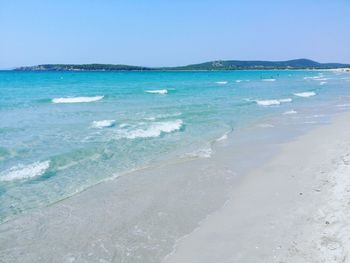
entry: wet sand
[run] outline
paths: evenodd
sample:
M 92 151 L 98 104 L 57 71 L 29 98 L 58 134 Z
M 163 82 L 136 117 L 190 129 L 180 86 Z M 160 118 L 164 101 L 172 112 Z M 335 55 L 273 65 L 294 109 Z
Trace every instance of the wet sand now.
M 346 176 L 349 172 L 350 135 L 350 114 L 343 114 L 331 123 L 315 129 L 283 145 L 278 144 L 286 139 L 284 134 L 293 128 L 289 127 L 271 129 L 263 128 L 242 131 L 244 135 L 238 143 L 227 140 L 219 141 L 211 158 L 188 159 L 140 170 L 113 180 L 107 181 L 49 207 L 29 211 L 17 218 L 0 225 L 0 262 L 184 262 L 344 262 L 349 245 L 347 240 L 349 215 L 346 211 L 350 182 Z

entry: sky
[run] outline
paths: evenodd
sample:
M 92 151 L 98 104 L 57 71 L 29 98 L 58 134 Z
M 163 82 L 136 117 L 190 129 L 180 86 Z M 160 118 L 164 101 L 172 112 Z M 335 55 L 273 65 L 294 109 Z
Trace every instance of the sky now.
M 350 63 L 350 0 L 189 0 L 123 0 L 0 0 L 0 70 L 20 66 L 53 63 L 103 63 L 151 66 L 167 66 L 184 65 L 214 60 L 285 60 L 299 58 L 308 58 L 321 62 L 337 62 Z

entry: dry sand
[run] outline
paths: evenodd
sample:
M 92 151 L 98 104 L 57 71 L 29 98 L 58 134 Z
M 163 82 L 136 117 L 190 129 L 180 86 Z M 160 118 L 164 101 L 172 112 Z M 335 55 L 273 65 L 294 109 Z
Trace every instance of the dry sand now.
M 263 262 L 350 262 L 350 115 L 346 114 L 337 118 L 332 124 L 314 130 L 292 142 L 285 144 L 278 155 L 262 167 L 256 170 L 244 179 L 233 192 L 231 198 L 222 209 L 208 217 L 196 230 L 178 242 L 174 252 L 166 257 L 164 262 L 169 263 L 187 262 L 192 263 L 235 262 L 240 263 Z

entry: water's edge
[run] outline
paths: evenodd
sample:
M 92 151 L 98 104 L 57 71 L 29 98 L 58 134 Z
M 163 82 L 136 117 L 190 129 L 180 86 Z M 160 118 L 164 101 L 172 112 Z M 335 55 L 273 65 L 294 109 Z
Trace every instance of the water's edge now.
M 230 134 L 227 139 L 214 142 L 213 152 L 210 158 L 186 159 L 178 162 L 136 171 L 107 182 L 103 182 L 67 199 L 45 208 L 33 210 L 15 219 L 1 225 L 0 254 L 4 259 L 11 255 L 18 259 L 25 255 L 28 261 L 21 262 L 33 262 L 39 258 L 53 262 L 63 262 L 69 258 L 93 262 L 102 258 L 110 262 L 151 262 L 158 262 L 172 251 L 176 242 L 196 229 L 205 218 L 223 206 L 242 177 L 258 167 L 278 153 L 279 145 L 292 140 L 318 126 L 311 126 L 304 130 L 297 126 L 275 128 L 274 133 L 269 129 L 261 129 L 258 136 L 254 125 Z M 279 138 L 275 136 L 289 130 L 288 135 Z M 55 253 L 47 244 L 55 243 Z M 273 138 L 273 145 L 269 139 Z M 237 138 L 241 138 L 238 143 Z

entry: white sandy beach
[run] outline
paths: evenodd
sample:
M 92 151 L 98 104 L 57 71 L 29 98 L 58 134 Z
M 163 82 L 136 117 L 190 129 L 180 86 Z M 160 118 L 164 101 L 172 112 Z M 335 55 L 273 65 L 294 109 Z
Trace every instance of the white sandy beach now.
M 181 262 L 201 263 L 210 262 L 318 262 L 350 262 L 349 254 L 350 250 L 350 136 L 350 115 L 346 114 L 336 119 L 333 124 L 316 129 L 292 142 L 284 145 L 280 153 L 269 162 L 245 178 L 234 191 L 230 201 L 219 211 L 210 216 L 192 233 L 178 243 L 174 252 L 168 256 L 164 262 L 170 263 Z
M 95 186 L 77 195 L 44 209 L 35 210 L 8 222 L 0 225 L 0 262 L 156 262 L 191 262 L 195 263 L 220 262 L 349 262 L 348 253 L 350 249 L 350 214 L 349 210 L 350 190 L 350 114 L 344 114 L 335 119 L 332 123 L 315 129 L 282 146 L 274 157 L 261 160 L 264 165 L 255 168 L 253 172 L 239 179 L 235 177 L 229 164 L 231 157 L 228 150 L 215 154 L 220 161 L 212 162 L 212 158 L 203 158 L 188 162 L 174 164 L 143 171 Z M 249 156 L 251 149 L 246 149 L 238 154 Z M 126 188 L 117 188 L 134 182 L 139 184 Z M 225 205 L 220 205 L 229 198 Z M 175 247 L 174 240 L 178 240 Z
M 350 263 L 350 0 L 326 1 L 282 1 L 270 0 L 232 1 L 228 0 L 188 1 L 13 1 L 0 0 L 0 237 L 0 263 Z

